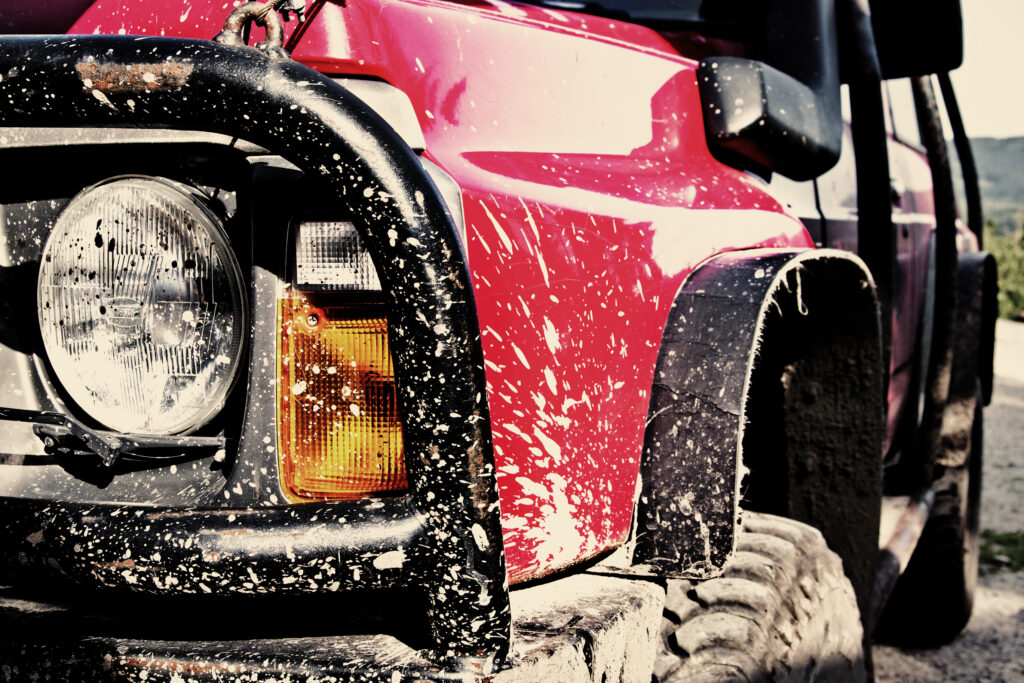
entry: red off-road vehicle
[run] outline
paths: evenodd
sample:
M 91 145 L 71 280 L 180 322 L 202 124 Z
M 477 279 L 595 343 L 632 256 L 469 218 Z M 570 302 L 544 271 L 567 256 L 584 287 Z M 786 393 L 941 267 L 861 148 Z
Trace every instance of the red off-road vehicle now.
M 947 74 L 962 61 L 958 0 L 686 0 L 604 1 L 298 0 L 234 3 L 206 0 L 4 0 L 0 44 L 0 274 L 4 282 L 0 328 L 0 560 L 8 586 L 0 594 L 4 680 L 673 680 L 717 678 L 861 679 L 870 675 L 870 633 L 924 644 L 951 638 L 968 619 L 975 571 L 982 407 L 990 395 L 995 267 L 980 247 L 978 187 Z M 949 155 L 957 154 L 967 201 L 958 213 Z

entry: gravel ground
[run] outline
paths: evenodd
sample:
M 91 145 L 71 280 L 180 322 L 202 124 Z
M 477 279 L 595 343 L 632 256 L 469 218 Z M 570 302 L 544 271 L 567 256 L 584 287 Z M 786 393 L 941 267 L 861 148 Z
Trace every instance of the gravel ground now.
M 989 681 L 1024 682 L 1024 573 L 983 565 L 972 617 L 965 631 L 949 645 L 935 650 L 905 650 L 884 646 L 874 647 L 876 676 L 878 682 L 933 681 Z M 1002 532 L 1024 531 L 1024 363 L 1024 324 L 1000 320 L 997 326 L 996 359 L 996 381 L 993 402 L 985 411 L 985 440 L 981 527 Z

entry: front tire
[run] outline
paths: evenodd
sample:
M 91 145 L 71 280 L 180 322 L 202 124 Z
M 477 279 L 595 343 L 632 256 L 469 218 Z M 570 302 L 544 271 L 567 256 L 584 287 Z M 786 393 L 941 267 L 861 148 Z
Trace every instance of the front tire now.
M 819 531 L 801 522 L 750 511 L 744 513 L 736 551 L 722 577 L 699 582 L 669 581 L 660 650 L 656 660 L 653 680 L 664 683 L 678 681 L 866 681 L 861 621 L 853 588 L 844 574 L 841 559 L 829 549 Z

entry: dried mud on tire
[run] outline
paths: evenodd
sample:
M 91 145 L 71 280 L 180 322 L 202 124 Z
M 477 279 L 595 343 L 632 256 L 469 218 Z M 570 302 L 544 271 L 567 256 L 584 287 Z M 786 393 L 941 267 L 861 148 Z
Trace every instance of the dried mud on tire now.
M 723 577 L 697 582 L 669 581 L 662 630 L 662 645 L 655 664 L 655 681 L 866 681 L 862 642 L 862 629 L 853 588 L 844 574 L 840 558 L 829 549 L 818 530 L 798 522 L 764 514 L 745 512 L 735 555 Z

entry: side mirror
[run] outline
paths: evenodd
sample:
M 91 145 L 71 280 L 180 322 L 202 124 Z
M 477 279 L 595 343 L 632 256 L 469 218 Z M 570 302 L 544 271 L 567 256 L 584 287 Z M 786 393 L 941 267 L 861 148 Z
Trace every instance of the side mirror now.
M 960 66 L 963 60 L 963 26 L 960 0 L 870 0 L 870 5 L 875 41 L 883 79 L 891 79 L 949 72 Z
M 733 57 L 717 57 L 701 60 L 698 71 L 699 87 L 704 108 L 705 131 L 710 149 L 721 161 L 737 167 L 779 173 L 795 180 L 810 180 L 830 169 L 839 159 L 842 131 L 838 83 L 833 94 L 822 92 L 763 62 Z
M 700 62 L 697 76 L 704 111 L 705 131 L 709 146 L 717 158 L 734 166 L 779 173 L 795 180 L 809 180 L 828 170 L 837 162 L 841 150 L 842 128 L 839 81 L 838 43 L 834 0 L 793 0 L 789 2 L 772 2 L 763 4 L 764 26 L 770 27 L 759 60 L 731 57 L 706 58 Z

